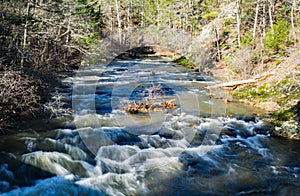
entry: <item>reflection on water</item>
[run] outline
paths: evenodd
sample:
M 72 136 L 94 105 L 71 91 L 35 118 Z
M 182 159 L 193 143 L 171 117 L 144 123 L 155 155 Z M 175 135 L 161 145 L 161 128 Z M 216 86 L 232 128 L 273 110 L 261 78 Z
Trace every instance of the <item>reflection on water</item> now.
M 28 131 L 0 137 L 0 192 L 6 195 L 168 195 L 249 195 L 263 194 L 276 195 L 296 195 L 300 193 L 300 142 L 269 137 L 270 127 L 252 115 L 257 112 L 237 103 L 226 104 L 221 100 L 211 98 L 204 87 L 215 82 L 212 78 L 191 72 L 177 65 L 146 60 L 135 61 L 117 61 L 106 67 L 93 67 L 79 78 L 69 78 L 86 89 L 86 93 L 94 92 L 93 94 L 73 93 L 73 97 L 78 105 L 74 106 L 77 112 L 74 118 L 55 119 L 57 125 L 48 129 L 42 122 L 38 127 L 35 123 Z M 122 110 L 122 101 L 134 97 L 136 87 L 142 83 L 151 84 L 159 83 L 167 86 L 163 99 L 176 99 L 177 108 L 160 113 L 129 115 Z M 155 75 L 148 75 L 155 69 Z M 228 118 L 229 112 L 234 117 Z

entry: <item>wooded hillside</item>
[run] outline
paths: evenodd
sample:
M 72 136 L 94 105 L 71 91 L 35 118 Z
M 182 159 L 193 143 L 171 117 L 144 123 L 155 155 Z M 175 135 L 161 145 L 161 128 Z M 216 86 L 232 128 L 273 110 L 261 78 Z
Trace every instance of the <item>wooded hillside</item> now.
M 243 0 L 189 0 L 185 1 L 175 0 L 74 0 L 29 0 L 25 1 L 11 0 L 2 0 L 0 6 L 0 73 L 1 77 L 0 84 L 1 93 L 0 102 L 1 111 L 0 118 L 0 127 L 12 119 L 20 118 L 21 114 L 31 111 L 32 113 L 43 106 L 52 90 L 53 84 L 57 76 L 56 72 L 72 70 L 78 68 L 85 59 L 85 64 L 96 63 L 100 60 L 97 56 L 104 47 L 101 42 L 105 38 L 110 38 L 121 46 L 131 45 L 131 40 L 136 40 L 137 29 L 144 36 L 142 42 L 151 36 L 156 35 L 157 43 L 171 49 L 181 49 L 180 52 L 192 62 L 197 70 L 204 71 L 206 67 L 225 67 L 230 73 L 228 78 L 243 79 L 249 79 L 254 75 L 259 75 L 280 64 L 293 52 L 297 51 L 298 38 L 300 34 L 300 1 L 296 0 Z M 157 41 L 163 37 L 169 41 Z M 181 44 L 185 45 L 181 48 L 175 46 Z M 191 45 L 197 46 L 190 50 Z M 23 94 L 26 90 L 30 94 Z

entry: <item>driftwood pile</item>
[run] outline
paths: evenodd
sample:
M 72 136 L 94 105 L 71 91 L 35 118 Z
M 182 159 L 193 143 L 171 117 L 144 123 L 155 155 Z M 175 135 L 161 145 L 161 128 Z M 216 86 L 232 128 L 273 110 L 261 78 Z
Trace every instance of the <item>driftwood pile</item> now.
M 125 108 L 122 108 L 127 112 L 132 114 L 141 113 L 158 112 L 162 112 L 167 109 L 174 109 L 176 108 L 175 99 L 174 99 L 166 101 L 157 103 L 142 103 L 131 105 Z

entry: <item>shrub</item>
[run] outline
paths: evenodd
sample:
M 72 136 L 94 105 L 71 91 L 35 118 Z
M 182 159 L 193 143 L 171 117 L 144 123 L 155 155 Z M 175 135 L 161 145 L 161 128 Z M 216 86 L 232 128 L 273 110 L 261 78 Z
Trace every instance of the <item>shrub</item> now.
M 286 47 L 291 44 L 291 40 L 290 42 L 289 38 L 290 25 L 286 20 L 280 19 L 279 19 L 275 25 L 273 27 L 273 32 L 270 30 L 267 32 L 265 42 L 265 48 L 267 52 L 271 54 L 275 54 L 284 55 L 286 51 Z
M 252 36 L 251 31 L 249 31 L 242 37 L 241 42 L 241 44 L 248 46 L 251 45 L 253 40 L 252 41 Z
M 193 69 L 196 67 L 193 63 L 186 58 L 186 57 L 183 56 L 179 58 L 173 61 L 173 62 L 188 68 Z
M 14 71 L 5 71 L 0 73 L 0 111 L 1 109 L 0 118 L 0 128 L 10 126 L 16 118 L 18 118 L 21 113 L 26 111 L 29 112 L 33 112 L 31 109 L 38 108 L 41 98 L 38 94 L 38 86 L 41 85 L 36 83 L 38 82 L 34 82 L 20 72 Z
M 212 11 L 208 13 L 207 13 L 201 17 L 203 18 L 201 19 L 213 19 L 217 17 L 218 16 L 218 12 L 216 11 Z

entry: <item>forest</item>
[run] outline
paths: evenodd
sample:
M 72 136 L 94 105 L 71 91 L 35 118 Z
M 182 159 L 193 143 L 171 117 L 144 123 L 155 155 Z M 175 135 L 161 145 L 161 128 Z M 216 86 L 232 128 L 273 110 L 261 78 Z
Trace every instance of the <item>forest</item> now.
M 20 121 L 47 113 L 51 113 L 51 108 L 46 103 L 52 95 L 54 88 L 61 85 L 58 75 L 62 73 L 70 74 L 81 66 L 96 64 L 101 61 L 107 50 L 104 40 L 113 40 L 114 47 L 125 49 L 148 44 L 155 45 L 174 51 L 179 55 L 177 62 L 199 72 L 206 72 L 222 78 L 226 81 L 245 80 L 273 71 L 275 80 L 240 87 L 232 92 L 233 97 L 258 107 L 270 108 L 270 121 L 292 121 L 297 124 L 299 106 L 297 102 L 299 94 L 299 64 L 298 60 L 299 50 L 300 20 L 300 1 L 296 0 L 192 0 L 181 1 L 177 0 L 74 0 L 29 0 L 25 1 L 13 0 L 1 0 L 0 9 L 0 125 L 2 130 L 17 126 Z M 282 129 L 282 135 L 296 137 L 294 133 L 291 135 Z

